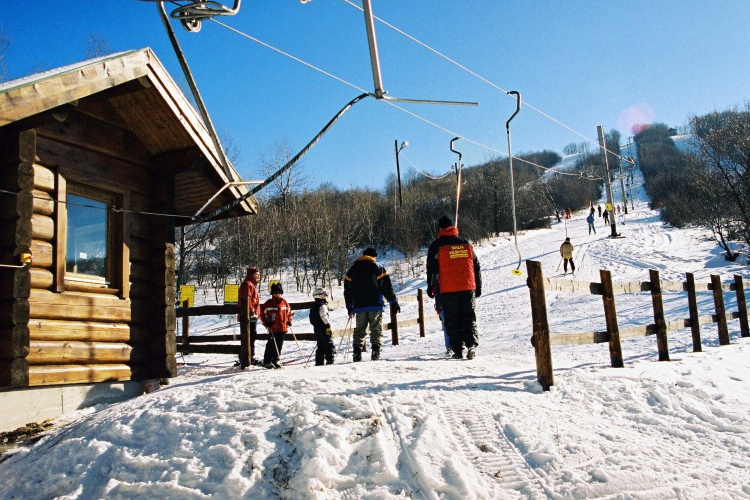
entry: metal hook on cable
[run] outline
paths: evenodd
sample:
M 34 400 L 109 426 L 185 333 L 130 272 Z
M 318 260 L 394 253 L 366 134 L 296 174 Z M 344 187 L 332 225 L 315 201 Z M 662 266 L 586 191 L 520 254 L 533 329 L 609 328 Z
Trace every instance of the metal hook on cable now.
M 506 94 L 516 96 L 516 110 L 506 122 L 506 126 L 508 146 L 509 165 L 511 190 L 512 213 L 513 223 L 513 233 L 515 245 L 519 257 L 517 268 L 510 272 L 514 275 L 520 276 L 522 273 L 520 269 L 522 258 L 520 250 L 518 246 L 517 237 L 517 227 L 516 212 L 515 193 L 513 167 L 513 158 L 511 148 L 510 121 L 519 113 L 521 106 L 521 94 L 517 91 L 510 91 Z
M 458 155 L 458 162 L 456 166 L 457 185 L 456 198 L 456 209 L 454 222 L 454 226 L 458 229 L 458 221 L 459 209 L 461 186 L 461 176 L 462 164 L 461 166 L 462 155 L 459 151 L 455 150 L 453 146 L 454 142 L 460 139 L 460 137 L 454 137 L 450 142 L 450 150 L 454 153 Z
M 241 0 L 234 0 L 234 6 L 230 8 L 216 1 L 201 0 L 178 6 L 170 13 L 170 17 L 180 21 L 184 29 L 190 32 L 196 32 L 200 31 L 202 21 L 218 16 L 232 16 L 238 13 L 241 4 Z M 160 2 L 163 0 L 145 0 L 148 1 L 156 1 Z

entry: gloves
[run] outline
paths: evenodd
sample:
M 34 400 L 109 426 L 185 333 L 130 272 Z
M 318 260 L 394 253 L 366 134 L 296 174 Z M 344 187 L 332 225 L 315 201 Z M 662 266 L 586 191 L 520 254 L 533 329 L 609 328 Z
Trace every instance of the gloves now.
M 328 337 L 332 336 L 332 330 L 330 325 L 326 325 L 326 330 L 325 332 Z
M 434 287 L 431 285 L 427 287 L 427 291 L 426 292 L 429 298 L 434 298 Z
M 482 295 L 482 291 L 481 288 L 477 288 L 475 291 L 475 297 L 478 298 Z
M 251 314 L 248 319 L 250 323 L 257 323 L 258 321 L 258 316 L 255 314 Z
M 397 301 L 392 304 L 394 310 L 397 314 L 401 312 L 400 306 Z

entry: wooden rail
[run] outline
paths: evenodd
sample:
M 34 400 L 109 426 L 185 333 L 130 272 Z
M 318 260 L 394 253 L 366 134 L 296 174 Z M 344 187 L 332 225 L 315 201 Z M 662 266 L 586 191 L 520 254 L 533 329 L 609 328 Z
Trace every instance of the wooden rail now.
M 176 311 L 176 318 L 182 318 L 182 335 L 177 337 L 177 351 L 183 353 L 209 353 L 238 355 L 240 359 L 240 365 L 243 369 L 250 365 L 250 354 L 249 349 L 250 339 L 247 301 L 242 308 L 235 304 L 211 305 L 188 307 L 186 300 Z M 240 333 L 228 335 L 211 335 L 191 336 L 189 318 L 194 316 L 217 315 L 234 315 L 239 313 Z M 432 320 L 438 320 L 437 316 L 426 318 L 424 314 L 424 299 L 422 290 L 418 288 L 416 296 L 402 296 L 398 298 L 400 304 L 418 301 L 418 318 L 398 321 L 398 315 L 391 306 L 390 311 L 390 321 L 383 324 L 383 331 L 391 330 L 392 345 L 399 345 L 398 329 L 410 326 L 418 325 L 420 337 L 425 337 L 425 323 Z M 304 332 L 293 332 L 285 335 L 283 340 L 316 341 L 317 337 L 314 333 Z M 314 301 L 290 303 L 292 310 L 308 310 L 314 305 Z M 351 328 L 333 330 L 332 337 L 340 337 L 351 334 Z M 332 301 L 328 303 L 331 309 L 345 307 L 344 301 Z M 266 333 L 258 333 L 255 340 L 267 340 L 270 336 Z
M 712 275 L 709 283 L 696 284 L 693 273 L 686 273 L 686 282 L 660 282 L 658 270 L 649 271 L 649 282 L 612 283 L 610 271 L 600 270 L 600 283 L 543 278 L 541 263 L 527 260 L 528 281 L 533 322 L 531 342 L 535 349 L 538 381 L 546 391 L 554 384 L 551 350 L 552 345 L 579 345 L 601 343 L 609 343 L 611 367 L 624 367 L 620 340 L 656 335 L 659 361 L 669 361 L 668 332 L 691 328 L 694 352 L 701 352 L 700 325 L 716 323 L 720 345 L 730 344 L 726 319 L 739 319 L 741 337 L 749 337 L 750 333 L 743 281 L 741 276 L 735 274 L 733 282 L 722 283 L 718 275 Z M 545 287 L 549 290 L 576 293 L 582 293 L 602 296 L 606 327 L 604 331 L 551 334 L 547 317 Z M 642 326 L 636 326 L 620 329 L 617 323 L 615 295 L 650 292 L 654 316 L 654 323 Z M 689 318 L 670 320 L 665 320 L 661 293 L 665 291 L 687 292 Z M 711 291 L 713 295 L 715 314 L 698 316 L 696 291 Z M 736 291 L 738 310 L 730 313 L 725 312 L 723 291 Z

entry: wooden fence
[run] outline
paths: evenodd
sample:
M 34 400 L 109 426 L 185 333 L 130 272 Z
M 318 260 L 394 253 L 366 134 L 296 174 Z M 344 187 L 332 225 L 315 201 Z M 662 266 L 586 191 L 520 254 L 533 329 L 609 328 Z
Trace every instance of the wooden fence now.
M 639 282 L 612 283 L 610 271 L 600 270 L 600 283 L 543 278 L 541 263 L 534 261 L 526 261 L 527 266 L 533 327 L 531 342 L 535 349 L 537 378 L 544 390 L 548 390 L 554 383 L 551 350 L 551 345 L 578 345 L 598 343 L 608 343 L 612 367 L 624 367 L 620 339 L 656 335 L 659 361 L 669 361 L 667 332 L 691 328 L 694 353 L 702 351 L 700 325 L 714 323 L 718 324 L 718 337 L 720 345 L 730 344 L 727 323 L 727 315 L 724 304 L 723 291 L 736 291 L 738 310 L 729 314 L 729 319 L 739 319 L 742 338 L 750 336 L 750 332 L 742 277 L 735 274 L 733 282 L 722 284 L 719 275 L 711 275 L 710 283 L 696 284 L 693 273 L 686 273 L 686 282 L 660 282 L 658 270 L 649 270 L 649 281 Z M 606 330 L 594 332 L 551 334 L 549 330 L 545 293 L 545 285 L 548 290 L 596 295 L 602 296 Z M 618 328 L 615 295 L 650 292 L 652 300 L 654 323 L 642 326 L 636 326 L 622 329 Z M 689 318 L 665 321 L 661 291 L 687 292 Z M 696 291 L 713 291 L 715 314 L 698 316 Z
M 211 305 L 187 307 L 187 300 L 182 307 L 177 308 L 176 313 L 177 318 L 182 318 L 182 335 L 177 337 L 177 351 L 183 353 L 205 353 L 238 355 L 240 359 L 240 365 L 243 369 L 250 365 L 250 359 L 249 342 L 250 338 L 247 303 L 241 310 L 237 304 Z M 210 335 L 190 336 L 190 317 L 210 315 L 237 315 L 239 311 L 240 335 Z M 418 317 L 413 319 L 399 320 L 394 308 L 390 307 L 390 322 L 384 324 L 382 329 L 391 331 L 392 345 L 398 345 L 398 329 L 418 324 L 420 337 L 425 337 L 425 322 L 430 320 L 425 320 L 423 290 L 418 288 L 416 296 L 399 296 L 399 304 L 418 301 Z M 317 341 L 314 333 L 295 332 L 293 336 L 290 332 L 284 336 L 284 340 L 298 340 Z M 314 300 L 305 302 L 290 303 L 292 310 L 303 310 L 310 309 L 314 304 Z M 340 337 L 346 335 L 351 329 L 339 329 L 333 331 L 333 337 Z M 329 303 L 329 308 L 334 309 L 346 306 L 343 301 L 333 301 Z M 268 334 L 259 332 L 255 340 L 265 340 L 269 338 Z M 227 342 L 237 342 L 239 340 L 239 344 L 227 344 Z

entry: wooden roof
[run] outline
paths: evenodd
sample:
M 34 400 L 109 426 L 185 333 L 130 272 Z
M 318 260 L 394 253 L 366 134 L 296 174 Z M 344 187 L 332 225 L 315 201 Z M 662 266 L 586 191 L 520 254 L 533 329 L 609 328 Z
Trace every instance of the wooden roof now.
M 140 143 L 138 148 L 151 164 L 158 163 L 160 169 L 176 175 L 175 198 L 176 215 L 193 215 L 227 183 L 242 180 L 232 165 L 226 173 L 209 134 L 200 117 L 184 96 L 150 48 L 146 48 L 99 58 L 0 84 L 0 127 L 32 120 L 36 116 L 49 112 L 54 113 L 68 107 L 92 117 L 121 132 L 125 139 Z M 237 199 L 249 189 L 244 186 L 233 186 L 225 189 L 204 211 L 209 211 Z M 217 218 L 247 215 L 257 213 L 257 201 L 252 197 Z M 177 224 L 184 224 L 187 219 L 177 218 Z

